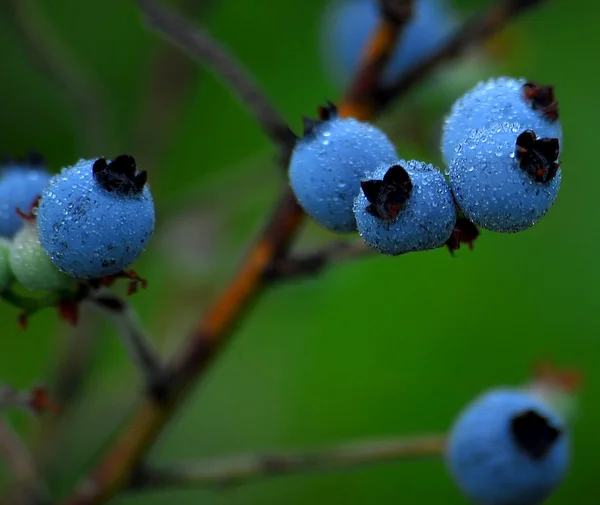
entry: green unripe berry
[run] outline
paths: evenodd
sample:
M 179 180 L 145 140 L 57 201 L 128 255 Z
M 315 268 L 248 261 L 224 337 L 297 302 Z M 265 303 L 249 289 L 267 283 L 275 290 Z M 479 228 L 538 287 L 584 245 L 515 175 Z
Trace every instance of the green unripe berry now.
M 9 259 L 10 243 L 7 239 L 0 238 L 0 292 L 4 291 L 10 284 L 14 277 L 11 269 Z
M 40 244 L 38 231 L 35 223 L 27 222 L 14 237 L 10 250 L 10 265 L 17 280 L 26 288 L 30 290 L 61 291 L 72 287 L 77 283 L 74 279 L 59 271 L 53 263 Z

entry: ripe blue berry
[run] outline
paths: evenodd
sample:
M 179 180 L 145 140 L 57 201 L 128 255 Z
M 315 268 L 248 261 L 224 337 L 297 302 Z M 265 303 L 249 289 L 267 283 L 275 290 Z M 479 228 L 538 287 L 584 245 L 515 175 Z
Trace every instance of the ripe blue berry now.
M 377 0 L 338 0 L 330 5 L 325 14 L 322 31 L 322 46 L 326 66 L 335 82 L 345 86 L 357 69 L 364 47 L 381 17 Z M 403 35 L 396 47 L 384 77 L 385 82 L 390 82 L 411 67 L 434 52 L 452 32 L 455 26 L 454 16 L 444 0 L 416 0 L 413 16 L 403 31 Z
M 520 123 L 504 123 L 494 125 L 488 129 L 477 130 L 464 140 L 449 168 L 450 184 L 457 202 L 467 218 L 477 225 L 490 230 L 500 232 L 518 232 L 532 226 L 545 215 L 555 200 L 560 186 L 561 174 L 557 160 L 559 151 L 559 141 L 555 138 L 540 139 L 534 131 L 528 130 L 522 133 Z
M 27 214 L 37 197 L 41 194 L 51 177 L 46 171 L 44 161 L 36 154 L 32 154 L 27 160 L 9 161 L 1 164 L 0 169 L 0 237 L 12 238 L 21 227 L 23 223 L 22 219 L 17 213 L 17 209 Z
M 76 281 L 58 270 L 40 244 L 38 231 L 34 221 L 26 221 L 13 239 L 10 250 L 10 265 L 16 279 L 26 288 L 30 290 L 38 290 L 57 291 L 74 287 Z
M 507 389 L 497 389 L 486 393 L 467 406 L 455 423 L 450 433 L 446 457 L 449 471 L 459 487 L 470 500 L 487 505 L 536 505 L 550 495 L 564 477 L 569 464 L 569 439 L 563 421 L 547 406 L 535 397 L 525 392 Z
M 546 86 L 520 79 L 501 77 L 480 83 L 455 102 L 445 122 L 442 137 L 442 149 L 445 160 L 450 164 L 463 140 L 475 130 L 487 128 L 493 124 L 507 122 L 520 124 L 518 133 L 528 130 L 533 130 L 541 137 L 558 138 L 562 144 L 562 134 L 557 105 L 552 86 Z
M 80 160 L 75 166 L 66 168 L 52 179 L 41 198 L 38 211 L 38 225 L 41 244 L 56 266 L 62 271 L 78 279 L 92 279 L 119 273 L 136 260 L 146 247 L 154 230 L 155 220 L 153 200 L 146 180 L 147 172 L 138 172 L 134 159 L 130 156 L 122 155 L 109 162 L 102 158 L 95 160 Z
M 327 109 L 321 109 L 321 121 L 305 120 L 305 136 L 297 142 L 290 162 L 289 175 L 291 186 L 299 202 L 304 209 L 319 225 L 332 231 L 344 233 L 356 230 L 356 224 L 352 208 L 354 199 L 360 189 L 360 180 L 382 163 L 389 163 L 397 158 L 396 150 L 385 134 L 370 124 L 351 119 L 338 118 L 336 109 L 331 104 Z
M 444 245 L 451 235 L 456 221 L 455 205 L 448 185 L 441 173 L 431 165 L 422 162 L 400 160 L 389 165 L 381 166 L 365 180 L 361 182 L 361 190 L 355 200 L 354 209 L 359 233 L 368 246 L 384 254 L 397 255 L 408 252 L 433 249 Z
M 10 242 L 5 239 L 0 238 L 0 293 L 6 289 L 10 284 L 14 276 L 11 269 L 10 264 L 9 258 L 10 250 Z

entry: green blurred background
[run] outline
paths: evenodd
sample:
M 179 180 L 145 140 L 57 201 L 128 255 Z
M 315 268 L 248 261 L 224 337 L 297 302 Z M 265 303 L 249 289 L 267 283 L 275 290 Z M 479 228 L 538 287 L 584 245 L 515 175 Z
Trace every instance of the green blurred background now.
M 483 232 L 472 253 L 465 247 L 452 259 L 445 249 L 395 258 L 375 257 L 333 267 L 315 279 L 296 281 L 267 292 L 151 453 L 151 461 L 163 462 L 243 451 L 311 447 L 348 440 L 392 435 L 443 432 L 463 405 L 488 386 L 526 383 L 533 363 L 541 358 L 580 369 L 586 377 L 574 428 L 574 461 L 568 478 L 548 504 L 596 505 L 600 414 L 596 399 L 600 394 L 600 322 L 596 289 L 600 280 L 597 194 L 600 172 L 596 170 L 597 126 L 592 111 L 600 109 L 600 99 L 585 84 L 598 76 L 591 54 L 600 39 L 597 24 L 600 4 L 582 0 L 557 0 L 516 22 L 489 47 L 487 63 L 462 66 L 460 73 L 445 73 L 382 119 L 380 124 L 394 139 L 402 156 L 440 161 L 436 148 L 440 119 L 455 98 L 481 78 L 498 74 L 521 75 L 557 86 L 565 138 L 563 186 L 555 207 L 537 227 L 515 236 Z M 136 267 L 151 284 L 131 300 L 164 354 L 170 355 L 232 271 L 285 181 L 275 161 L 275 151 L 245 110 L 219 80 L 145 29 L 132 1 L 108 0 L 101 2 L 5 0 L 0 13 L 0 44 L 4 71 L 0 84 L 0 151 L 20 156 L 33 146 L 45 154 L 53 171 L 84 157 L 130 153 L 147 169 L 157 205 L 158 228 L 152 247 Z M 11 413 L 10 420 L 33 445 L 58 496 L 66 493 L 128 412 L 141 385 L 111 325 L 89 309 L 75 331 L 59 322 L 53 310 L 34 316 L 26 333 L 17 329 L 15 308 L 1 305 L 0 381 L 22 388 L 47 383 L 61 398 L 75 393 L 61 423 Z M 319 50 L 320 20 L 325 4 L 322 0 L 237 0 L 206 2 L 183 0 L 172 3 L 203 23 L 249 67 L 296 131 L 302 115 L 314 115 L 316 105 L 339 96 L 323 68 Z M 113 503 L 296 504 L 315 503 L 449 505 L 465 503 L 440 462 L 419 462 L 372 467 L 354 472 L 279 478 L 225 490 L 191 490 L 120 496 Z M 332 238 L 309 224 L 297 246 L 308 249 Z M 457 5 L 466 12 L 487 3 L 474 0 Z M 56 375 L 66 359 L 71 375 Z M 23 25 L 36 40 L 23 38 Z M 76 363 L 82 363 L 84 375 L 78 376 Z

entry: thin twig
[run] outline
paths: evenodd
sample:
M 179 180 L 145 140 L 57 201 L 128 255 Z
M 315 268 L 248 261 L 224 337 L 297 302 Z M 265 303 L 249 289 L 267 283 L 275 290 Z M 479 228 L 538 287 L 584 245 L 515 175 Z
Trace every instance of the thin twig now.
M 107 290 L 91 294 L 87 300 L 111 316 L 114 322 L 120 337 L 132 360 L 142 373 L 150 395 L 160 399 L 164 393 L 163 380 L 164 369 L 161 361 L 149 338 L 145 333 L 135 312 L 126 301 Z
M 267 275 L 270 282 L 274 282 L 285 281 L 300 277 L 306 277 L 318 275 L 326 267 L 368 256 L 373 254 L 373 250 L 368 247 L 363 241 L 358 240 L 356 241 L 336 241 L 326 246 L 307 253 L 294 255 L 284 258 L 275 263 Z
M 19 391 L 10 386 L 0 385 L 0 410 L 11 408 L 18 408 L 28 410 L 31 408 L 31 393 Z
M 10 470 L 12 474 L 12 495 L 10 501 L 12 503 L 42 503 L 47 501 L 48 492 L 39 475 L 34 462 L 29 452 L 18 436 L 4 419 L 0 416 L 0 454 L 2 455 L 6 465 Z
M 362 65 L 346 94 L 345 99 L 340 108 L 340 114 L 347 117 L 354 117 L 361 120 L 367 120 L 373 116 L 377 95 L 373 92 L 379 88 L 381 77 L 392 54 L 396 47 L 396 42 L 401 38 L 403 30 L 413 15 L 414 5 L 414 0 L 380 0 L 380 7 L 382 14 L 379 24 L 376 28 L 365 50 L 364 60 L 366 64 Z
M 107 452 L 77 490 L 65 501 L 66 505 L 99 505 L 106 502 L 127 484 L 136 469 L 182 402 L 231 336 L 241 319 L 251 308 L 268 283 L 266 275 L 275 263 L 285 256 L 305 217 L 291 190 L 287 188 L 269 218 L 266 226 L 242 263 L 240 270 L 189 336 L 181 351 L 169 365 L 167 377 L 170 388 L 161 403 L 144 397 Z M 204 38 L 202 34 L 198 35 L 188 23 L 181 26 L 179 18 L 172 19 L 172 15 L 167 15 L 165 30 L 169 33 L 185 28 L 175 40 L 189 50 L 195 50 L 198 40 L 202 42 Z M 218 72 L 224 71 L 228 82 L 235 84 L 230 67 L 214 62 L 215 52 L 208 51 L 209 60 Z M 390 48 L 386 46 L 367 53 L 361 68 L 371 65 L 369 58 L 378 58 L 380 54 L 392 54 Z M 150 0 L 138 0 L 143 8 L 158 8 L 158 13 L 163 15 L 163 11 Z M 341 103 L 342 114 L 351 114 L 352 108 Z M 396 38 L 384 38 L 386 45 L 393 46 L 396 42 Z M 206 51 L 205 47 L 203 51 L 193 51 L 194 56 L 202 57 Z M 379 85 L 378 78 L 369 92 L 375 93 Z
M 438 459 L 444 455 L 445 437 L 441 435 L 393 438 L 380 440 L 353 442 L 313 451 L 293 451 L 235 455 L 212 460 L 180 463 L 160 468 L 145 468 L 135 475 L 130 486 L 131 490 L 144 490 L 160 488 L 187 487 L 197 486 L 220 487 L 244 484 L 265 478 L 287 475 L 358 468 L 370 465 L 421 459 Z
M 9 15 L 14 21 L 14 25 L 25 49 L 28 53 L 31 61 L 42 72 L 52 80 L 60 90 L 64 92 L 73 106 L 72 111 L 76 120 L 81 124 L 82 142 L 87 145 L 86 149 L 91 153 L 105 152 L 110 146 L 108 109 L 102 91 L 89 72 L 68 48 L 52 25 L 45 17 L 36 0 L 9 0 L 4 6 Z
M 395 82 L 388 86 L 382 87 L 377 96 L 377 107 L 379 112 L 385 108 L 390 102 L 407 93 L 416 84 L 423 81 L 428 75 L 442 64 L 460 56 L 465 53 L 468 49 L 492 36 L 504 27 L 512 20 L 531 8 L 538 6 L 549 0 L 500 0 L 487 10 L 476 15 L 461 28 L 457 30 L 456 34 L 430 56 L 416 65 Z
M 267 135 L 279 145 L 284 159 L 288 158 L 296 142 L 296 137 L 279 114 L 271 104 L 253 78 L 243 67 L 220 43 L 215 40 L 202 28 L 194 25 L 182 17 L 170 11 L 153 0 L 137 0 L 138 5 L 146 17 L 148 24 L 164 37 L 200 62 L 212 68 L 216 74 L 224 80 L 234 91 L 238 93 L 242 101 L 250 110 Z
M 147 75 L 143 97 L 133 134 L 133 150 L 139 165 L 152 174 L 153 185 L 160 184 L 160 174 L 153 173 L 162 158 L 170 140 L 174 124 L 179 120 L 184 108 L 184 103 L 190 92 L 197 73 L 194 62 L 176 46 L 161 43 L 154 51 Z M 214 6 L 217 0 L 204 0 L 200 2 L 192 0 L 180 0 L 175 5 L 191 16 L 202 19 Z
M 0 411 L 6 409 L 11 409 L 15 408 L 29 411 L 35 414 L 40 414 L 49 411 L 55 414 L 59 414 L 62 410 L 60 405 L 51 397 L 46 388 L 38 386 L 26 391 L 19 391 L 10 386 L 0 384 Z

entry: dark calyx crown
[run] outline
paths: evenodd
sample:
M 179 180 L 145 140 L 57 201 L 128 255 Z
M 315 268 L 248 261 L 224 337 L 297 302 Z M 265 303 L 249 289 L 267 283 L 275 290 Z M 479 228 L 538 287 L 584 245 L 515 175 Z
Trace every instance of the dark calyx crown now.
M 127 155 L 120 155 L 110 162 L 107 162 L 105 158 L 100 158 L 93 163 L 93 175 L 97 183 L 107 191 L 124 195 L 141 193 L 147 181 L 147 171 L 137 172 L 135 159 L 131 156 Z
M 326 122 L 338 117 L 338 109 L 333 103 L 328 101 L 325 106 L 318 106 L 318 119 L 312 119 L 305 116 L 302 117 L 303 125 L 303 133 L 304 137 L 310 136 L 314 133 L 316 128 Z
M 517 415 L 512 419 L 510 429 L 517 446 L 533 459 L 540 460 L 545 456 L 562 434 L 561 430 L 551 425 L 548 419 L 533 410 L 528 410 Z
M 555 176 L 559 167 L 558 158 L 560 147 L 558 138 L 538 138 L 534 131 L 530 130 L 526 130 L 517 137 L 516 144 L 516 153 L 522 169 L 537 182 L 544 183 L 551 181 Z
M 370 203 L 365 209 L 369 214 L 384 221 L 391 221 L 395 219 L 403 208 L 411 196 L 413 185 L 408 173 L 401 165 L 393 165 L 388 170 L 382 180 L 375 180 L 361 181 L 361 187 L 365 196 Z
M 450 251 L 451 254 L 454 254 L 454 251 L 459 250 L 462 243 L 466 243 L 471 250 L 473 249 L 473 245 L 480 234 L 478 227 L 466 217 L 462 216 L 458 217 L 453 229 L 452 234 L 446 242 L 446 245 Z
M 523 85 L 523 95 L 525 99 L 531 106 L 535 110 L 539 110 L 545 118 L 551 121 L 555 121 L 559 119 L 558 103 L 554 95 L 554 88 L 551 86 L 546 86 L 533 82 L 528 82 Z

